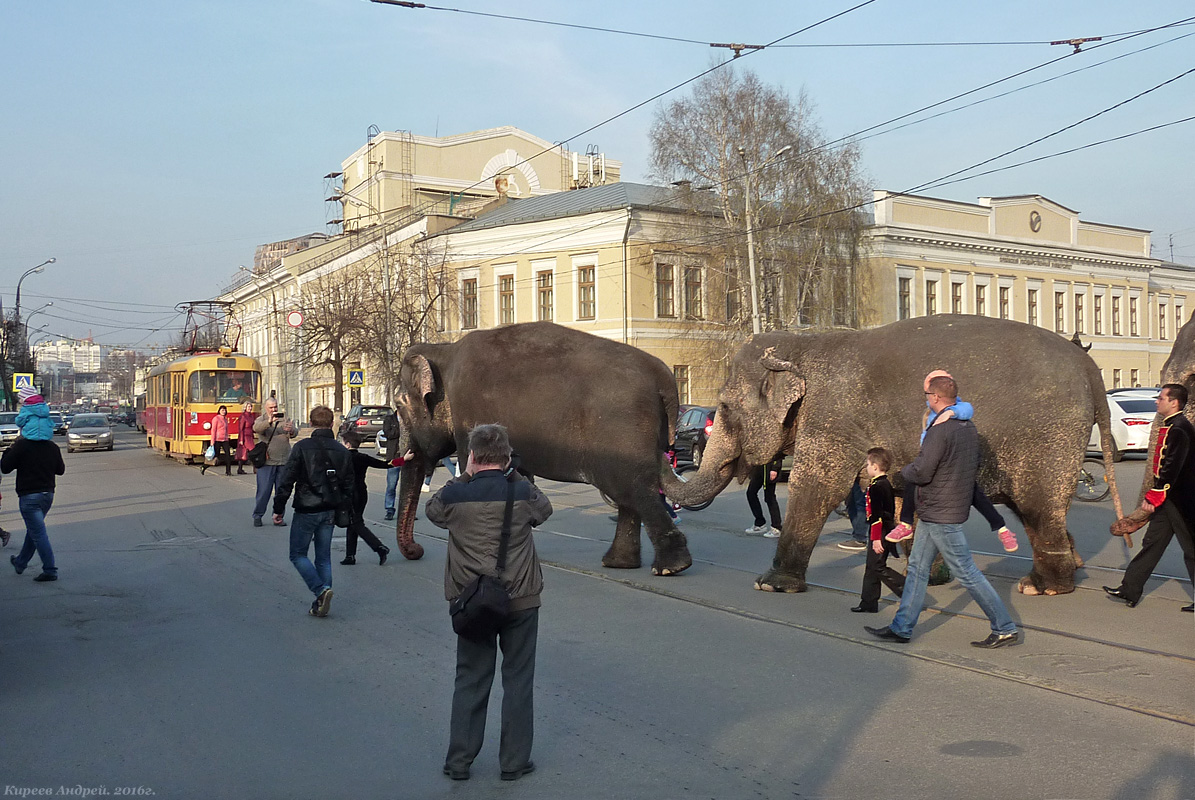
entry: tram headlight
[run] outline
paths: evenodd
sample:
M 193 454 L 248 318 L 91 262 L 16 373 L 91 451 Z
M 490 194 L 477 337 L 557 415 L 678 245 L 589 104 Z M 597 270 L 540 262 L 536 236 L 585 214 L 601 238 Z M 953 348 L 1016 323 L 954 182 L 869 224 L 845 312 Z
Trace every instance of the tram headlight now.
M 203 425 L 203 429 L 206 430 L 210 430 L 211 428 L 211 423 L 206 421 Z

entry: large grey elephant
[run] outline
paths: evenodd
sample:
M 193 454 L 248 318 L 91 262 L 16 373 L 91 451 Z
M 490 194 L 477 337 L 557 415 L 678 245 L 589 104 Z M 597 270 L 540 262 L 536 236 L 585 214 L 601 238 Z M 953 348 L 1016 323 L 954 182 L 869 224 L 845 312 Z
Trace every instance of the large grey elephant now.
M 1033 549 L 1034 566 L 1017 588 L 1027 594 L 1073 592 L 1075 568 L 1081 564 L 1066 528 L 1066 515 L 1094 418 L 1099 427 L 1118 517 L 1120 509 L 1111 462 L 1109 415 L 1099 370 L 1087 354 L 1062 337 L 1023 323 L 979 317 L 945 315 L 904 321 L 871 330 L 758 334 L 738 351 L 719 396 L 714 426 L 699 473 L 686 484 L 663 474 L 667 495 L 684 504 L 702 502 L 781 451 L 793 453 L 787 513 L 771 569 L 759 577 L 755 587 L 769 591 L 804 592 L 808 560 L 828 515 L 849 490 L 870 446 L 890 449 L 897 467 L 916 457 L 924 402 L 922 378 L 933 369 L 947 369 L 957 378 L 963 398 L 973 403 L 983 453 L 979 482 L 995 502 L 1005 502 L 1022 520 Z
M 608 568 L 640 567 L 640 524 L 645 525 L 656 554 L 651 571 L 658 575 L 677 575 L 692 564 L 685 537 L 672 522 L 659 492 L 665 451 L 672 442 L 678 410 L 678 392 L 671 370 L 660 360 L 634 347 L 542 321 L 471 332 L 453 344 L 415 344 L 402 355 L 397 410 L 404 430 L 399 444 L 409 444 L 419 457 L 401 470 L 397 532 L 400 550 L 408 559 L 422 556 L 422 547 L 413 541 L 413 524 L 422 481 L 430 466 L 451 453 L 467 454 L 467 433 L 478 423 L 499 423 L 507 427 L 523 471 L 546 479 L 593 484 L 618 505 L 618 519 L 614 539 L 602 562 Z

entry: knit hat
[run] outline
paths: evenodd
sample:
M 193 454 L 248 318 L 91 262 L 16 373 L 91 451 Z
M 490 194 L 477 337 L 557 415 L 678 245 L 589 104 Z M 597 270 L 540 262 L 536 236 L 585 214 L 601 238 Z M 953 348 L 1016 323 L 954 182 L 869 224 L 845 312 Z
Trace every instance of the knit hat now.
M 44 398 L 41 394 L 34 393 L 24 398 L 24 404 L 29 405 L 33 405 L 40 404 L 45 402 Z
M 35 396 L 40 397 L 37 390 L 31 386 L 22 386 L 18 391 L 18 396 L 21 402 L 27 402 L 30 397 Z M 41 403 L 41 400 L 37 401 Z

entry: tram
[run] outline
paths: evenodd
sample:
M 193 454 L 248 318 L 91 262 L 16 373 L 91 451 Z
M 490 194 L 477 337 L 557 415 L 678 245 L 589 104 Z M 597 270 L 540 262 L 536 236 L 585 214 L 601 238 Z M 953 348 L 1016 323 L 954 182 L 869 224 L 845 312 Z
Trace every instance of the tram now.
M 148 446 L 187 463 L 203 460 L 203 453 L 210 441 L 211 421 L 221 405 L 227 406 L 229 431 L 234 442 L 243 404 L 248 399 L 260 407 L 261 369 L 257 360 L 226 347 L 214 352 L 197 352 L 153 368 L 148 376 L 144 419 Z

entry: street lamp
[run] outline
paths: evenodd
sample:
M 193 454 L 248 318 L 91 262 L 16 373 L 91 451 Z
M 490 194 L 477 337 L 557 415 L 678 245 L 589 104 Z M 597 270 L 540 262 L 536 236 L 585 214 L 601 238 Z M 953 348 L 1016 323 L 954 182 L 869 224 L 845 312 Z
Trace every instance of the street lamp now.
M 25 322 L 26 328 L 30 320 L 37 314 L 54 305 L 53 301 L 50 301 L 36 309 L 27 316 Z
M 745 201 L 745 214 L 747 229 L 749 271 L 752 308 L 752 324 L 753 334 L 759 335 L 762 331 L 760 322 L 754 240 L 753 233 L 752 210 L 751 200 L 752 196 L 750 179 L 751 170 L 747 163 L 745 147 L 740 146 L 737 151 L 744 165 Z M 792 149 L 792 145 L 786 145 L 760 164 L 759 169 L 761 170 L 783 154 Z
M 19 324 L 20 318 L 20 294 L 21 284 L 25 278 L 32 274 L 42 273 L 46 265 L 56 263 L 56 258 L 51 257 L 40 264 L 24 272 L 19 279 L 17 283 L 15 297 L 15 314 L 16 320 Z

